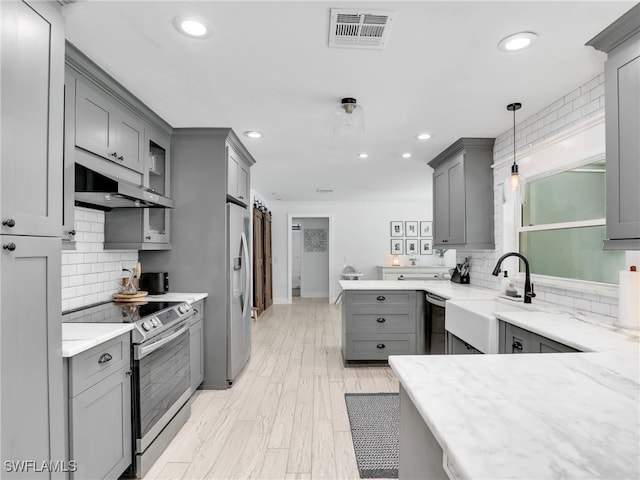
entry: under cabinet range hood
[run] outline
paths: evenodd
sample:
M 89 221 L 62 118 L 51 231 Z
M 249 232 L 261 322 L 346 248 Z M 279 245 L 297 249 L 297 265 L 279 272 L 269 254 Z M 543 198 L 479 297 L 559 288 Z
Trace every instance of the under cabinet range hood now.
M 81 206 L 87 206 L 104 210 L 109 210 L 113 208 L 174 208 L 173 200 L 144 187 L 121 179 L 107 177 L 76 162 L 75 167 L 75 204 Z

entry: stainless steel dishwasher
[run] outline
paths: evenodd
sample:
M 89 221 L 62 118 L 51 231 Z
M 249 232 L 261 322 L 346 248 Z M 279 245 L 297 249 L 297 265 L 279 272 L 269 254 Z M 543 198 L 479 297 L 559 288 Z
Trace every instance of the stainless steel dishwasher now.
M 436 355 L 445 354 L 445 309 L 446 299 L 426 292 L 426 315 L 425 338 L 425 354 Z

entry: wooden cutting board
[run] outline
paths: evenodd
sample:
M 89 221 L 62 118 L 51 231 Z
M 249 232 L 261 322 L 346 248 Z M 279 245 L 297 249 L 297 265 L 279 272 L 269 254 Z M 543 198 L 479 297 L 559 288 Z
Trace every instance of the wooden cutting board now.
M 139 291 L 135 294 L 129 294 L 115 293 L 111 296 L 115 299 L 120 302 L 129 301 L 137 301 L 144 297 L 148 295 L 148 291 Z

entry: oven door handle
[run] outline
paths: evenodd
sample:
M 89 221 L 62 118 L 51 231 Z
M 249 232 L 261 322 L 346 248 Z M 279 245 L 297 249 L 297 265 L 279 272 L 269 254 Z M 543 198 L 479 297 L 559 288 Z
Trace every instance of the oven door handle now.
M 138 346 L 135 352 L 135 359 L 139 360 L 143 358 L 153 352 L 169 343 L 189 329 L 189 322 L 185 322 L 172 334 L 147 346 Z

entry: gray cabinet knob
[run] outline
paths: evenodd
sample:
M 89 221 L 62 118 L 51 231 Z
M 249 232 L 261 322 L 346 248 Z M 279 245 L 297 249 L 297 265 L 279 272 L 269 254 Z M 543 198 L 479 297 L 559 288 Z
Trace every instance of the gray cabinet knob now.
M 11 252 L 15 251 L 16 250 L 16 246 L 15 243 L 11 242 L 12 243 L 4 244 L 3 245 L 3 249 L 7 250 Z
M 15 226 L 15 220 L 11 218 L 9 218 L 7 219 L 2 221 L 2 225 L 7 227 L 12 228 Z

